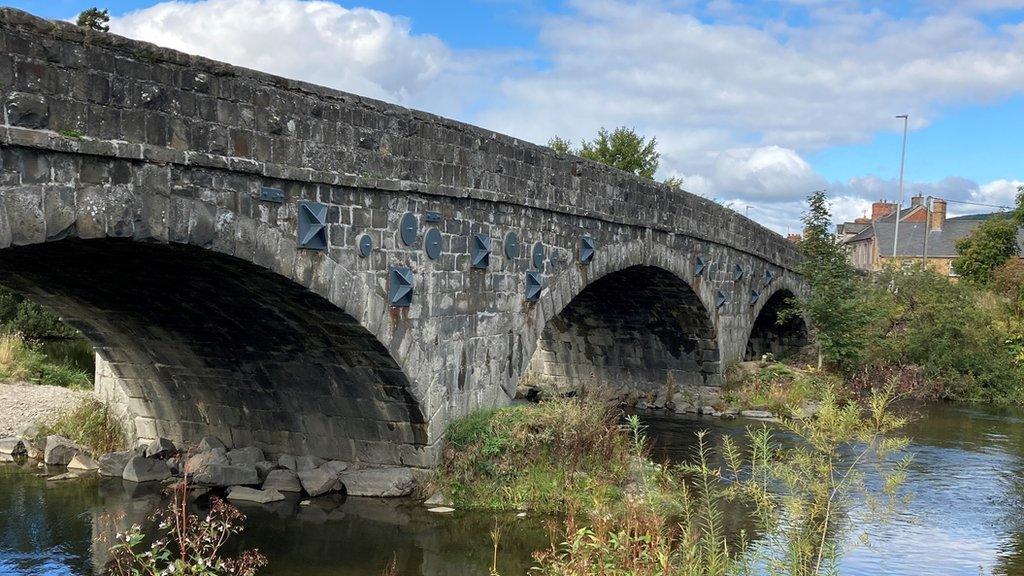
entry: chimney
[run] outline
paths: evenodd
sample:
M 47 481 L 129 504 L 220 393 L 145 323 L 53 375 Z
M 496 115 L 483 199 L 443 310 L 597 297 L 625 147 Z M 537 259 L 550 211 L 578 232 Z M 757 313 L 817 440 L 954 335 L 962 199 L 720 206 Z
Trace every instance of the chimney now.
M 932 208 L 929 214 L 929 229 L 933 231 L 938 231 L 942 230 L 946 217 L 947 207 L 947 203 L 944 199 L 934 198 L 932 201 Z
M 793 243 L 800 243 L 802 239 L 801 235 L 799 234 L 791 233 L 787 235 L 787 240 Z
M 870 224 L 871 220 L 865 217 L 859 217 L 854 220 L 854 223 L 859 224 Z
M 924 202 L 924 195 L 918 194 L 911 198 L 911 207 L 923 206 Z
M 872 205 L 871 221 L 876 221 L 896 211 L 896 204 L 887 202 L 875 202 Z

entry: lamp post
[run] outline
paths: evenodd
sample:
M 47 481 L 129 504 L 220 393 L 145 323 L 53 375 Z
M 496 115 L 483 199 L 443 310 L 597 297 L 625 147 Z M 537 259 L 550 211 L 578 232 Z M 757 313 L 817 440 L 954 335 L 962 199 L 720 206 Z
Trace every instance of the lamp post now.
M 897 256 L 897 251 L 899 230 L 900 214 L 902 206 L 903 196 L 903 184 L 908 122 L 908 114 L 897 115 L 896 119 L 903 119 L 904 126 L 903 129 L 903 139 L 901 155 L 901 160 L 899 176 L 899 201 L 897 206 L 893 248 L 893 260 L 895 263 Z

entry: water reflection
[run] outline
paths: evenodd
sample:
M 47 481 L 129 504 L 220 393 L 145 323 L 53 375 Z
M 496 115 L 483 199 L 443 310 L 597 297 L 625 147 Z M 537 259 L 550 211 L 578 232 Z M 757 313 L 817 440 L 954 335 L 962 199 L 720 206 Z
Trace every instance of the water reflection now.
M 855 549 L 841 560 L 841 573 L 851 576 L 883 574 L 904 575 L 1024 575 L 1024 412 L 933 406 L 919 409 L 920 416 L 907 430 L 915 457 L 906 488 L 915 495 L 907 508 L 887 524 L 873 524 L 854 511 L 855 533 L 868 532 L 873 545 Z M 245 506 L 246 531 L 235 547 L 259 547 L 271 561 L 263 575 L 378 575 L 393 558 L 402 575 L 486 575 L 491 564 L 494 515 L 462 513 L 445 516 L 432 515 L 414 502 L 332 498 L 315 499 L 310 506 L 300 506 L 296 497 L 272 506 Z M 111 536 L 132 523 L 143 523 L 159 501 L 158 487 L 94 479 L 45 483 L 36 468 L 0 463 L 0 574 L 86 575 L 104 563 Z M 657 459 L 673 461 L 693 457 L 695 431 L 709 428 L 711 443 L 719 444 L 723 435 L 741 436 L 751 421 L 722 421 L 691 416 L 647 415 L 644 419 L 654 440 L 652 453 Z M 527 574 L 533 551 L 548 545 L 544 519 L 504 515 L 497 518 L 502 530 L 498 569 L 507 576 Z M 728 514 L 731 533 L 750 528 L 744 512 L 737 509 Z

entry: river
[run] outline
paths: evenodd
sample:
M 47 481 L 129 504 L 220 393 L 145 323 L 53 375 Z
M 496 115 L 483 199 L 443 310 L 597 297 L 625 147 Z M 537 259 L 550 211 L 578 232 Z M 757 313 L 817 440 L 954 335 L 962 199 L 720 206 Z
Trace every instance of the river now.
M 930 575 L 1024 575 L 1024 411 L 936 405 L 919 409 L 919 415 L 907 429 L 914 460 L 905 488 L 914 495 L 908 506 L 884 525 L 861 520 L 853 531 L 870 535 L 869 545 L 854 548 L 841 560 L 841 573 L 848 576 L 887 575 L 923 576 Z M 299 506 L 296 498 L 268 506 L 244 506 L 248 519 L 238 546 L 257 546 L 271 561 L 262 576 L 379 575 L 394 560 L 401 575 L 486 575 L 491 565 L 493 552 L 491 532 L 499 527 L 498 570 L 505 576 L 526 574 L 534 551 L 548 542 L 544 518 L 460 512 L 450 515 L 430 514 L 414 502 L 337 498 L 316 498 L 311 506 Z M 0 464 L 0 575 L 89 575 L 104 556 L 110 534 L 129 523 L 143 520 L 159 499 L 152 488 L 124 486 L 120 481 L 93 479 L 46 483 L 35 470 L 12 464 Z M 739 435 L 751 421 L 648 414 L 644 419 L 653 440 L 655 457 L 677 460 L 692 454 L 695 430 L 707 428 L 715 435 Z

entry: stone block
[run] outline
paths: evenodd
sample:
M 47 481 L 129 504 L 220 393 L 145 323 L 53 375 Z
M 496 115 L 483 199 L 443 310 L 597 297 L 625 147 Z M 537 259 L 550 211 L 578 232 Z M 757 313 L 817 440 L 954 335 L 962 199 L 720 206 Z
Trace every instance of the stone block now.
M 294 471 L 287 469 L 279 469 L 270 471 L 263 484 L 263 489 L 273 489 L 282 492 L 301 492 L 303 488 L 298 476 Z
M 128 461 L 123 471 L 122 478 L 127 481 L 136 483 L 162 481 L 170 477 L 171 473 L 167 465 L 164 461 L 149 458 L 142 456 L 133 456 Z
M 66 467 L 70 470 L 91 471 L 99 469 L 99 464 L 87 454 L 82 451 L 74 456 Z
M 411 469 L 402 467 L 393 467 L 389 468 L 371 468 L 346 472 L 340 478 L 348 496 L 389 497 L 400 497 L 410 495 L 416 486 L 416 481 Z
M 228 489 L 227 499 L 231 500 L 252 502 L 264 504 L 272 502 L 284 500 L 285 496 L 275 489 L 256 489 L 244 486 L 233 486 Z
M 134 454 L 131 452 L 115 452 L 101 455 L 98 462 L 99 468 L 99 474 L 102 476 L 115 477 L 122 477 L 127 464 Z
M 81 452 L 87 452 L 86 448 L 66 438 L 56 435 L 51 435 L 46 437 L 46 445 L 44 451 L 44 463 L 50 465 L 67 466 L 74 456 Z

